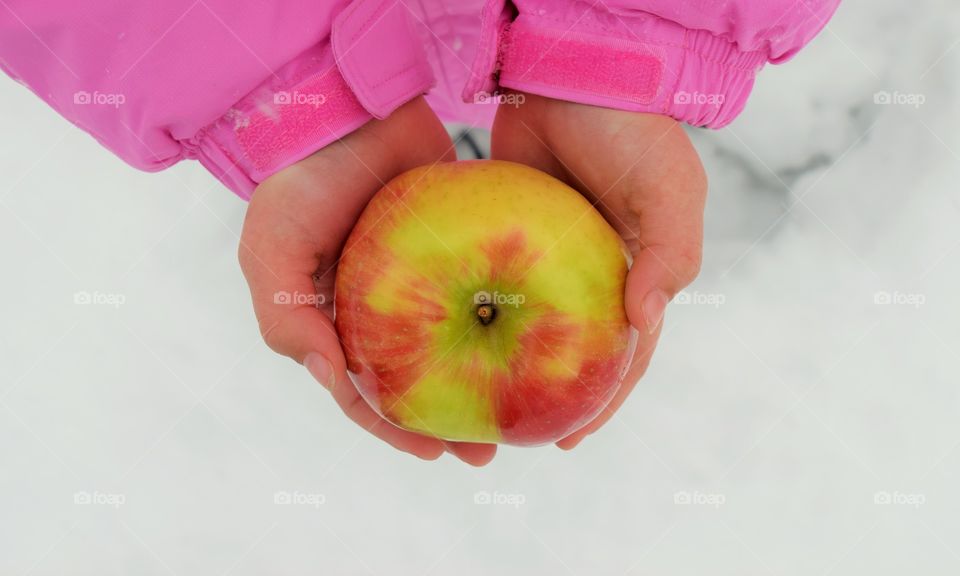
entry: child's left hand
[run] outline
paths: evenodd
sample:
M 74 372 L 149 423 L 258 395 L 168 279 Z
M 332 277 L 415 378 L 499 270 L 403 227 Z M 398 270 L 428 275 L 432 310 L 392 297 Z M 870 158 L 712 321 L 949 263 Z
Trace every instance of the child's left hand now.
M 398 428 L 381 417 L 363 399 L 347 375 L 345 358 L 332 321 L 335 271 L 344 243 L 371 196 L 394 177 L 413 168 L 455 159 L 453 145 L 438 118 L 420 97 L 395 110 L 387 119 L 372 121 L 340 140 L 268 178 L 256 190 L 249 205 L 240 244 L 240 264 L 251 290 L 253 303 L 263 337 L 270 348 L 305 365 L 330 392 L 344 413 L 367 431 L 400 450 L 431 461 L 447 451 L 473 465 L 484 465 L 494 457 L 496 445 L 443 441 Z

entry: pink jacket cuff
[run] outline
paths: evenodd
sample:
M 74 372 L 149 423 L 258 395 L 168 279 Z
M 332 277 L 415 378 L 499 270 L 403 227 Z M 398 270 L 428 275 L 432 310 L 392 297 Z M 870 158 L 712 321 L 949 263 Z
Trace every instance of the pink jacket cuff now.
M 411 28 L 406 9 L 396 3 L 385 9 L 382 2 L 365 1 L 353 3 L 334 19 L 330 40 L 305 51 L 269 76 L 262 84 L 237 102 L 222 116 L 184 144 L 190 157 L 196 158 L 217 178 L 244 199 L 249 199 L 257 185 L 271 175 L 350 133 L 374 118 L 383 119 L 405 102 L 428 91 L 434 83 L 434 78 L 422 46 Z
M 736 44 L 703 30 L 693 30 L 651 14 L 641 13 L 619 14 L 582 2 L 526 2 L 519 14 L 503 0 L 490 0 L 484 8 L 481 25 L 481 38 L 471 75 L 462 95 L 466 101 L 476 101 L 505 87 L 568 101 L 630 111 L 663 114 L 692 125 L 719 128 L 728 124 L 743 110 L 757 74 L 767 59 L 767 53 L 741 51 Z

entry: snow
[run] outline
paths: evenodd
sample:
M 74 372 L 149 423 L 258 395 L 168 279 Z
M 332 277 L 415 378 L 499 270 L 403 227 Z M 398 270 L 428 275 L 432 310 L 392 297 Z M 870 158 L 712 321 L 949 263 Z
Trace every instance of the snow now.
M 352 425 L 303 368 L 270 352 L 261 342 L 235 252 L 245 206 L 198 166 L 188 162 L 160 174 L 139 173 L 120 162 L 14 82 L 1 82 L 0 257 L 3 261 L 0 350 L 0 574 L 264 574 L 491 574 L 941 574 L 960 569 L 960 448 L 960 187 L 959 11 L 948 1 L 924 0 L 909 9 L 893 1 L 850 0 L 818 39 L 792 62 L 764 70 L 747 111 L 723 132 L 691 131 L 711 179 L 704 272 L 667 313 L 664 335 L 651 368 L 615 421 L 574 450 L 505 448 L 487 469 L 471 469 L 448 456 L 429 464 L 397 452 Z M 923 105 L 875 104 L 875 93 L 923 94 Z

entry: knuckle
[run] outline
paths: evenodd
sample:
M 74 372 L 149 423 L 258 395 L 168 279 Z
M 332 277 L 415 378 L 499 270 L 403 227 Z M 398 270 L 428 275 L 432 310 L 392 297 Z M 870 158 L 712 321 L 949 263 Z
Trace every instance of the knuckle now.
M 283 354 L 285 341 L 281 330 L 278 330 L 279 325 L 277 324 L 268 325 L 261 321 L 260 324 L 260 334 L 266 346 L 276 353 Z
M 667 282 L 675 291 L 679 291 L 691 283 L 699 274 L 702 264 L 702 250 L 699 243 L 693 244 L 649 247 L 654 254 L 654 258 L 658 261 L 668 278 Z
M 249 276 L 253 269 L 254 257 L 252 249 L 242 241 L 239 244 L 237 251 L 237 258 L 241 271 L 245 276 Z
M 709 183 L 707 172 L 699 157 L 695 157 L 695 161 L 689 163 L 686 171 L 688 180 L 688 193 L 697 198 L 704 198 L 707 194 Z
M 259 320 L 259 328 L 262 339 L 268 348 L 277 353 L 283 355 L 288 355 L 290 346 L 288 332 L 285 328 L 285 323 L 289 321 L 292 314 L 288 313 L 282 315 L 278 318 L 264 318 Z
M 700 245 L 693 245 L 679 249 L 675 258 L 677 269 L 677 274 L 679 278 L 685 285 L 691 283 L 700 273 L 702 266 L 702 249 Z

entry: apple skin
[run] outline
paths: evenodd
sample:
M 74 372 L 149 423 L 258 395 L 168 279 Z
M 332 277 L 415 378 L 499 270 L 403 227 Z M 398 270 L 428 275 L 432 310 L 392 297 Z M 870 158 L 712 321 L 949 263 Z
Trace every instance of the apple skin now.
M 563 438 L 592 420 L 610 401 L 620 385 L 637 340 L 625 314 L 623 295 L 630 257 L 621 238 L 582 195 L 551 176 L 519 164 L 500 161 L 460 161 L 415 169 L 395 178 L 372 198 L 345 244 L 336 279 L 335 322 L 353 382 L 369 405 L 387 420 L 405 429 L 448 440 L 536 446 Z M 494 303 L 484 307 L 484 294 Z

